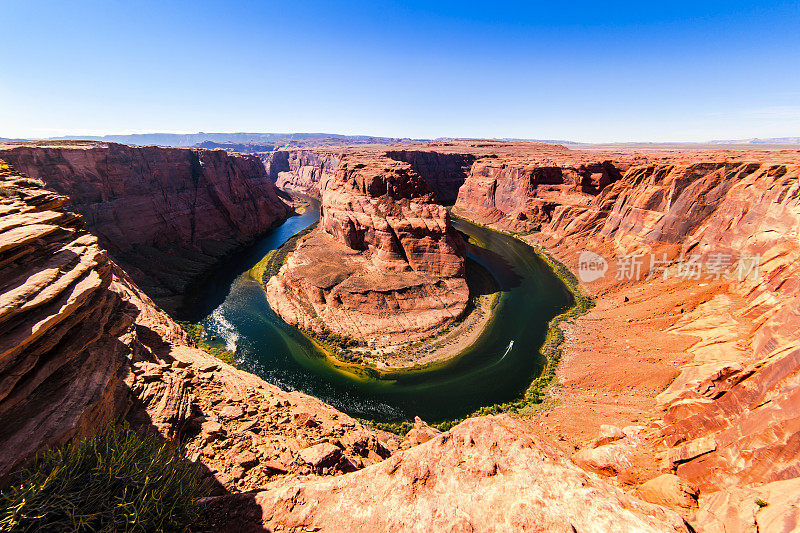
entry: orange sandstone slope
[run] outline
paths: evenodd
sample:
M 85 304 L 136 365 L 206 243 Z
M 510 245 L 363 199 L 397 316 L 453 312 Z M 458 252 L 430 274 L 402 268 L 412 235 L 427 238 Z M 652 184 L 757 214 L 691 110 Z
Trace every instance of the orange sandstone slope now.
M 609 265 L 605 278 L 583 284 L 586 290 L 598 294 L 598 307 L 573 326 L 571 342 L 559 374 L 568 389 L 556 393 L 561 402 L 544 421 L 564 434 L 574 427 L 569 418 L 585 417 L 588 411 L 630 422 L 650 420 L 648 428 L 637 428 L 637 436 L 579 443 L 590 448 L 575 456 L 579 463 L 624 483 L 641 482 L 660 473 L 672 473 L 700 490 L 699 511 L 689 511 L 698 528 L 713 531 L 721 528 L 764 531 L 782 524 L 790 530 L 800 524 L 798 485 L 800 474 L 800 271 L 800 152 L 752 153 L 713 152 L 671 155 L 667 161 L 630 167 L 621 178 L 594 194 L 549 196 L 548 187 L 533 187 L 531 197 L 554 202 L 547 213 L 526 211 L 527 220 L 536 220 L 540 230 L 523 238 L 548 249 L 580 274 L 579 254 L 586 249 L 602 255 Z M 462 191 L 520 187 L 512 182 L 523 172 L 507 162 L 495 165 L 494 173 L 481 170 L 474 185 L 469 177 Z M 487 193 L 474 197 L 460 193 L 456 208 L 479 219 Z M 500 228 L 517 229 L 519 217 L 512 210 L 494 218 Z M 736 272 L 739 259 L 747 272 L 755 257 L 759 257 L 757 275 L 741 276 Z M 686 259 L 694 255 L 703 269 L 695 275 L 686 266 Z M 665 375 L 659 390 L 645 390 L 655 383 L 653 372 Z M 772 497 L 769 513 L 753 502 Z M 629 269 L 632 260 L 642 261 L 639 277 Z M 603 407 L 601 397 L 612 397 L 614 405 Z M 794 491 L 794 498 L 777 497 L 784 490 Z M 653 279 L 646 279 L 651 262 L 655 268 Z M 638 404 L 628 403 L 635 395 L 642 400 Z M 638 374 L 641 384 L 627 378 Z M 730 272 L 715 279 L 722 268 Z
M 133 278 L 139 286 L 165 308 L 176 309 L 188 284 L 199 279 L 220 260 L 238 248 L 251 242 L 288 216 L 290 210 L 280 199 L 272 181 L 260 160 L 253 156 L 229 154 L 220 150 L 167 148 L 151 146 L 133 147 L 119 144 L 82 141 L 41 141 L 37 142 L 0 144 L 0 155 L 19 171 L 44 181 L 47 186 L 68 197 L 68 208 L 83 216 L 87 229 L 100 238 L 100 243 Z

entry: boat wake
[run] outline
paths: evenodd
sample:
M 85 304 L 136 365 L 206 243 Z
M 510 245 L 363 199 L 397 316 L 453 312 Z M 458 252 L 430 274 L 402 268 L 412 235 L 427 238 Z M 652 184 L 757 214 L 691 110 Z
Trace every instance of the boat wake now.
M 512 349 L 514 344 L 514 340 L 511 340 L 505 352 L 501 358 L 498 362 L 502 361 L 510 352 Z

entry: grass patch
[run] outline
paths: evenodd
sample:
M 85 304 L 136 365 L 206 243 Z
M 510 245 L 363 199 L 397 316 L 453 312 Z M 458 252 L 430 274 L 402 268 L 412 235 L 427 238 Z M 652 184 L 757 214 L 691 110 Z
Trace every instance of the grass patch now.
M 23 177 L 13 180 L 12 184 L 19 186 L 31 187 L 36 188 L 40 188 L 45 186 L 45 183 L 40 179 L 31 178 L 27 177 Z
M 267 283 L 272 276 L 276 275 L 285 262 L 289 254 L 293 252 L 299 244 L 301 239 L 312 231 L 317 227 L 318 221 L 297 233 L 285 242 L 284 244 L 272 251 L 263 258 L 249 271 L 252 278 L 258 282 L 265 287 Z
M 205 328 L 200 324 L 182 321 L 177 322 L 195 344 L 199 348 L 220 360 L 232 366 L 236 367 L 235 354 L 229 350 L 208 344 L 205 339 Z
M 405 435 L 414 428 L 414 423 L 407 420 L 395 422 L 377 422 L 370 420 L 358 418 L 358 421 L 365 425 L 369 426 L 388 432 L 402 436 Z
M 189 531 L 189 525 L 198 518 L 198 509 L 194 501 L 204 493 L 199 469 L 184 459 L 177 446 L 153 436 L 141 435 L 128 428 L 110 426 L 85 440 L 53 449 L 42 454 L 33 465 L 19 474 L 16 482 L 0 494 L 0 532 L 52 531 L 97 532 L 138 531 Z

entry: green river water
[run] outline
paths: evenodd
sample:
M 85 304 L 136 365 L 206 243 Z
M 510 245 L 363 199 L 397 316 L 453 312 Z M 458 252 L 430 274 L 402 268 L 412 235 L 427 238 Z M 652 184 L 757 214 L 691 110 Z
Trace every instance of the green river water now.
M 405 374 L 391 380 L 368 379 L 336 369 L 329 365 L 314 345 L 297 330 L 284 322 L 271 310 L 261 286 L 249 276 L 248 270 L 269 252 L 318 219 L 318 202 L 302 215 L 291 217 L 246 251 L 233 257 L 197 292 L 191 294 L 192 312 L 187 318 L 202 323 L 214 341 L 235 352 L 239 366 L 285 389 L 298 390 L 317 397 L 352 416 L 388 421 L 412 418 L 417 415 L 430 422 L 462 417 L 483 406 L 512 400 L 519 396 L 542 370 L 545 361 L 539 350 L 551 319 L 570 307 L 573 301 L 571 294 L 544 262 L 538 258 L 531 248 L 512 237 L 460 220 L 454 220 L 454 226 L 480 243 L 482 247 L 469 246 L 469 256 L 493 274 L 502 292 L 492 322 L 476 342 L 451 363 L 430 371 Z

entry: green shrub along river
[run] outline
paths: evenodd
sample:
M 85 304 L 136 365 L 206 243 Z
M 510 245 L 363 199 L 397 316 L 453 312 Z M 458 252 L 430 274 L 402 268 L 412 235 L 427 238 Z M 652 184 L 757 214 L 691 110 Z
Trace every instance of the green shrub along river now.
M 492 321 L 475 343 L 450 362 L 423 372 L 392 373 L 390 377 L 376 378 L 372 372 L 352 372 L 332 366 L 316 345 L 301 332 L 282 321 L 269 307 L 263 289 L 247 272 L 271 252 L 318 219 L 318 202 L 313 202 L 304 214 L 290 218 L 246 252 L 233 258 L 199 291 L 188 296 L 192 302 L 192 312 L 182 318 L 202 324 L 206 331 L 205 342 L 212 347 L 225 348 L 233 352 L 238 366 L 286 389 L 299 390 L 314 396 L 354 416 L 380 423 L 388 429 L 399 429 L 397 424 L 416 415 L 445 427 L 454 421 L 477 412 L 515 411 L 540 400 L 545 382 L 552 378 L 560 353 L 561 332 L 556 323 L 588 308 L 592 302 L 579 294 L 568 271 L 559 264 L 512 236 L 475 225 L 461 219 L 454 219 L 454 227 L 470 237 L 469 257 L 493 276 L 501 292 Z

